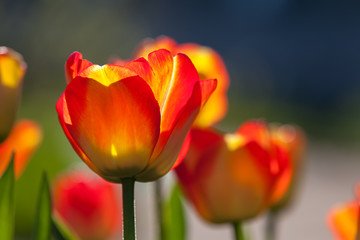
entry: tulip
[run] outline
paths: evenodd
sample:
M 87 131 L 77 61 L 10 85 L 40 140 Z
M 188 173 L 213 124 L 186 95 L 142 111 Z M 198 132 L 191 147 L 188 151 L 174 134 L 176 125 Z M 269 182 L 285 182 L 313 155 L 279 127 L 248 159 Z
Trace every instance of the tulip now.
M 0 117 L 0 144 L 8 136 L 14 123 L 20 99 L 21 93 L 22 84 L 22 80 L 26 71 L 26 64 L 23 60 L 22 56 L 18 53 L 6 47 L 0 46 Z
M 16 123 L 6 140 L 0 143 L 0 178 L 6 169 L 11 159 L 12 154 L 15 153 L 14 163 L 15 173 L 15 177 L 19 178 L 26 166 L 28 161 L 37 148 L 40 144 L 42 137 L 42 131 L 40 126 L 36 123 L 32 121 L 28 120 L 22 120 Z
M 75 171 L 61 176 L 57 180 L 54 185 L 54 208 L 56 215 L 60 217 L 66 224 L 80 239 L 89 240 L 97 240 L 107 239 L 113 235 L 118 230 L 117 226 L 119 221 L 120 209 L 118 195 L 115 185 L 107 182 L 95 175 L 79 171 Z
M 329 226 L 337 240 L 358 240 L 360 237 L 359 233 L 360 225 L 360 185 L 358 185 L 356 195 L 356 199 L 352 201 L 337 206 L 332 208 L 327 217 L 327 221 Z
M 287 186 L 291 180 L 287 176 L 292 174 L 287 152 L 282 147 L 271 140 L 270 132 L 265 123 L 258 121 L 250 121 L 242 125 L 234 134 L 223 134 L 211 129 L 192 129 L 191 134 L 191 142 L 189 150 L 184 160 L 175 170 L 183 190 L 198 212 L 206 220 L 214 223 L 239 222 L 254 217 L 269 207 L 272 200 L 277 197 L 277 186 L 282 185 Z
M 229 84 L 229 77 L 224 62 L 218 53 L 214 50 L 208 47 L 206 47 L 193 43 L 178 44 L 172 39 L 168 37 L 160 37 L 155 40 L 150 39 L 146 39 L 138 48 L 135 55 L 137 57 L 146 55 L 150 52 L 159 49 L 168 49 L 174 56 L 178 53 L 184 53 L 190 58 L 197 70 L 201 79 L 217 78 L 218 83 L 217 87 L 202 109 L 194 122 L 194 126 L 201 127 L 206 127 L 213 126 L 225 117 L 228 108 L 227 91 Z
M 164 175 L 173 167 L 188 132 L 201 107 L 216 87 L 216 80 L 199 80 L 199 75 L 189 58 L 183 54 L 177 54 L 174 58 L 168 50 L 158 50 L 149 54 L 147 59 L 141 58 L 127 63 L 123 66 L 117 65 L 95 65 L 83 59 L 81 54 L 76 52 L 69 57 L 65 67 L 68 84 L 64 92 L 58 101 L 56 106 L 60 123 L 67 137 L 75 150 L 84 162 L 94 171 L 107 180 L 113 182 L 122 182 L 122 179 L 129 178 L 144 182 L 153 181 Z

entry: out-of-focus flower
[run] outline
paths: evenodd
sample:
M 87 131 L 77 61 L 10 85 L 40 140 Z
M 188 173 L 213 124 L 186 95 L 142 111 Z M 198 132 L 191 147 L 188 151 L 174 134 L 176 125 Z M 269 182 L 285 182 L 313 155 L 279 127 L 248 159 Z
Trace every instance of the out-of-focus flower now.
M 6 47 L 0 46 L 0 117 L 0 143 L 5 139 L 10 132 L 15 120 L 16 115 L 18 106 L 20 100 L 22 84 L 22 80 L 26 71 L 26 64 L 23 60 L 22 56 L 18 53 Z
M 114 184 L 108 182 L 95 175 L 79 171 L 75 171 L 59 177 L 55 183 L 53 200 L 54 204 L 54 210 L 67 225 L 71 229 L 75 232 L 77 236 L 84 240 L 100 240 L 107 239 L 115 233 L 121 225 L 119 222 L 121 214 L 120 207 L 121 200 L 118 196 L 117 190 Z
M 290 125 L 270 125 L 271 132 L 271 136 L 273 140 L 278 144 L 282 146 L 289 154 L 291 163 L 293 167 L 293 172 L 290 185 L 279 201 L 273 202 L 275 209 L 279 209 L 288 205 L 292 200 L 294 196 L 295 191 L 297 187 L 299 179 L 304 162 L 304 156 L 306 145 L 306 138 L 304 133 L 299 127 Z M 283 192 L 283 190 L 281 189 L 278 191 Z
M 227 91 L 229 84 L 229 77 L 223 60 L 217 52 L 210 48 L 193 43 L 177 44 L 172 38 L 162 36 L 155 40 L 151 39 L 146 39 L 138 48 L 136 52 L 135 57 L 145 56 L 152 51 L 159 49 L 168 49 L 174 56 L 178 53 L 184 53 L 190 58 L 197 70 L 201 79 L 205 79 L 216 78 L 218 82 L 217 88 L 208 100 L 202 109 L 194 122 L 194 126 L 201 127 L 208 127 L 213 125 L 223 119 L 226 114 L 228 105 L 227 96 Z
M 66 64 L 66 73 L 69 83 L 57 103 L 57 110 L 62 128 L 76 152 L 89 167 L 105 179 L 112 182 L 120 182 L 124 178 L 134 177 L 138 181 L 154 181 L 167 173 L 173 166 L 179 154 L 184 141 L 189 130 L 202 105 L 216 88 L 216 80 L 199 80 L 198 73 L 188 57 L 183 54 L 177 54 L 174 58 L 168 50 L 159 50 L 148 54 L 148 60 L 142 58 L 129 62 L 123 66 L 115 65 L 94 65 L 83 59 L 81 53 L 73 53 L 69 58 Z
M 16 123 L 6 140 L 0 143 L 0 178 L 3 173 L 7 167 L 11 159 L 12 153 L 15 153 L 14 165 L 15 169 L 15 174 L 16 178 L 19 178 L 23 171 L 27 163 L 31 156 L 40 144 L 42 137 L 42 131 L 40 126 L 36 123 L 32 121 L 28 120 L 21 120 Z
M 327 218 L 328 225 L 334 234 L 335 238 L 339 240 L 357 240 L 360 236 L 356 236 L 359 234 L 360 224 L 360 185 L 357 186 L 356 196 L 355 200 L 346 203 L 332 208 Z
M 213 223 L 236 222 L 253 217 L 269 207 L 273 199 L 278 199 L 282 193 L 278 185 L 289 186 L 292 169 L 287 151 L 271 139 L 270 132 L 265 123 L 258 121 L 249 121 L 241 126 L 234 134 L 221 134 L 213 130 L 195 129 L 191 130 L 191 142 L 189 150 L 184 160 L 175 170 L 185 194 L 203 218 Z

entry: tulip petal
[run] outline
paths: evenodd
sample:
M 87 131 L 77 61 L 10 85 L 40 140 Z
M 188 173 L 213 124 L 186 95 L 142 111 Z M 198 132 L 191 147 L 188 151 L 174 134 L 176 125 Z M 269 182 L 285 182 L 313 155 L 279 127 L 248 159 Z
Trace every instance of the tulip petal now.
M 97 65 L 92 65 L 84 70 L 80 73 L 77 75 L 84 78 L 90 78 L 102 84 L 102 85 L 109 86 L 109 85 L 118 81 L 125 78 L 138 75 L 130 70 L 121 66 L 115 65 L 105 65 L 101 66 Z
M 39 125 L 33 121 L 27 120 L 22 120 L 17 122 L 7 139 L 2 143 L 0 145 L 0 175 L 2 175 L 8 164 L 11 158 L 12 153 L 15 152 L 15 157 L 14 161 L 15 167 L 15 174 L 16 178 L 19 178 L 23 171 L 27 163 L 31 156 L 39 145 L 41 141 L 42 137 L 42 131 Z
M 143 58 L 140 58 L 125 64 L 125 67 L 129 69 L 137 74 L 143 79 L 151 86 L 154 73 L 148 61 Z
M 161 131 L 166 131 L 171 130 L 179 113 L 184 107 L 192 95 L 195 83 L 199 80 L 198 74 L 190 59 L 186 55 L 180 54 L 177 55 L 173 58 L 170 52 L 163 50 L 159 50 L 149 54 L 149 62 L 152 67 L 156 77 L 153 81 L 153 85 L 148 84 L 152 87 L 153 92 L 159 103 L 162 118 L 161 125 Z
M 159 107 L 149 87 L 144 80 L 137 76 L 132 76 L 113 83 L 97 81 L 92 79 L 79 77 L 71 82 L 65 90 L 65 98 L 71 124 L 66 124 L 66 129 L 78 145 L 93 163 L 104 178 L 113 181 L 120 182 L 122 178 L 134 176 L 145 168 L 148 163 L 150 156 L 158 138 L 159 133 L 160 119 Z M 107 70 L 113 68 L 109 68 L 105 70 L 105 75 L 109 77 Z M 114 176 L 119 177 L 115 180 L 108 176 Z M 59 115 L 64 114 L 62 110 Z
M 216 87 L 216 80 L 209 80 L 205 82 L 198 82 L 196 83 L 191 97 L 182 111 L 177 117 L 177 119 L 173 127 L 169 131 L 161 132 L 158 142 L 152 154 L 150 163 L 144 171 L 135 178 L 139 181 L 153 181 L 155 176 L 160 177 L 167 173 L 175 163 L 182 148 L 185 139 L 190 128 L 200 109 L 202 101 L 206 101 L 206 99 L 201 96 L 209 96 Z M 207 85 L 213 86 L 211 88 Z
M 224 118 L 227 111 L 228 105 L 226 94 L 229 84 L 229 77 L 224 63 L 219 54 L 211 48 L 191 43 L 186 43 L 178 46 L 176 51 L 184 53 L 190 58 L 198 72 L 201 80 L 202 79 L 216 78 L 218 81 L 218 85 L 216 89 L 203 108 L 196 119 L 194 125 L 201 127 L 207 127 L 215 124 Z
M 161 36 L 156 39 L 157 40 L 151 39 L 146 39 L 139 45 L 135 51 L 135 57 L 147 56 L 150 52 L 161 49 L 165 49 L 169 50 L 174 56 L 177 52 L 176 51 L 177 44 L 174 40 L 170 38 L 165 36 Z
M 59 117 L 59 121 L 64 132 L 70 143 L 75 151 L 80 157 L 88 166 L 91 169 L 98 174 L 101 175 L 101 174 L 94 164 L 91 161 L 88 157 L 73 138 L 67 128 L 67 124 L 73 125 L 72 124 L 71 119 L 68 110 L 66 102 L 65 96 L 63 93 L 62 95 L 59 99 L 56 105 L 56 107 Z
M 66 82 L 69 83 L 82 71 L 88 67 L 92 65 L 92 63 L 82 58 L 83 57 L 81 53 L 77 52 L 73 52 L 69 57 L 65 65 L 65 72 Z

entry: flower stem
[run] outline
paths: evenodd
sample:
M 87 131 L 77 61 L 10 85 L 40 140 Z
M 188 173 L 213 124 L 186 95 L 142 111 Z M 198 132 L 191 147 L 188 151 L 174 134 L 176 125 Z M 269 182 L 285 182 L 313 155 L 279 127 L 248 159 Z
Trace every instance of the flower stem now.
M 122 188 L 123 206 L 123 239 L 126 240 L 135 240 L 136 238 L 135 225 L 135 213 L 134 191 L 135 179 L 133 178 L 124 178 L 123 180 L 122 178 L 122 182 L 123 190 Z
M 234 234 L 235 236 L 235 240 L 245 240 L 245 239 L 242 227 L 242 223 L 240 222 L 237 222 L 233 223 Z
M 265 236 L 266 240 L 275 240 L 276 238 L 277 213 L 276 211 L 270 210 L 267 215 L 266 223 Z
M 159 240 L 163 240 L 164 238 L 163 218 L 163 210 L 162 191 L 162 186 L 161 179 L 157 179 L 159 180 L 155 181 L 155 195 L 157 220 L 158 224 L 158 238 Z

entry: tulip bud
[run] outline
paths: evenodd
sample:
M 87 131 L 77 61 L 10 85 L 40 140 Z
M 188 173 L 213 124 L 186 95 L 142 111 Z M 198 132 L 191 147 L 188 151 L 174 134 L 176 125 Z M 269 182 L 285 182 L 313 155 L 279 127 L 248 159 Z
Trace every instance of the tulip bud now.
M 55 211 L 59 216 L 67 225 L 70 229 L 74 231 L 79 238 L 85 240 L 98 240 L 107 239 L 112 236 L 121 224 L 119 222 L 121 214 L 120 209 L 120 204 L 116 190 L 115 185 L 105 181 L 97 176 L 92 174 L 78 171 L 75 171 L 62 176 L 57 179 L 54 189 L 54 203 Z
M 16 114 L 20 99 L 21 94 L 22 82 L 26 69 L 26 64 L 23 60 L 22 56 L 18 53 L 6 47 L 0 47 L 0 117 L 0 142 L 2 142 L 7 136 L 9 134 L 15 120 Z

